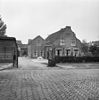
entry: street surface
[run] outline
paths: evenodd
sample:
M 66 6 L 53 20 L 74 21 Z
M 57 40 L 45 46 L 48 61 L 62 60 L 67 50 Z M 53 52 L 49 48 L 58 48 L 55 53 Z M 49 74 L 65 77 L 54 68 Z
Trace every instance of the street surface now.
M 34 59 L 23 58 L 19 58 L 19 67 L 17 70 L 16 68 L 12 69 L 8 69 L 0 71 L 0 100 L 99 100 L 99 69 L 77 68 L 71 68 L 70 64 L 68 67 L 69 68 L 55 67 L 47 67 L 46 62 L 41 63 L 41 61 L 33 60 Z M 70 69 L 69 67 L 70 65 Z M 80 64 L 79 65 L 80 67 Z

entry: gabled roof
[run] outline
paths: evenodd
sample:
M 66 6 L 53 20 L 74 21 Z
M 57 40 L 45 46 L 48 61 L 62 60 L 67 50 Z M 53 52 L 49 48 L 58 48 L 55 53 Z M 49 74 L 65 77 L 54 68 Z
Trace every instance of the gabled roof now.
M 12 41 L 16 41 L 16 38 L 12 37 L 2 36 L 0 36 L 0 40 L 7 40 Z
M 21 40 L 16 40 L 16 42 L 18 45 L 22 44 Z
M 34 41 L 39 38 L 42 38 L 40 39 L 45 40 L 39 35 L 32 40 Z
M 30 44 L 35 41 L 35 40 L 39 38 L 43 40 L 44 40 L 39 34 L 38 36 L 33 39 L 34 40 L 30 39 L 29 38 L 28 44 Z
M 60 38 L 63 34 L 66 38 L 67 37 L 71 35 L 75 35 L 76 34 L 72 31 L 70 26 L 66 26 L 66 27 L 54 33 L 53 33 L 46 38 L 46 42 L 47 41 L 53 42 L 52 43 L 58 39 L 60 39 Z M 63 36 L 63 38 L 64 38 L 64 37 Z
M 1 36 L 0 35 L 0 40 L 1 42 L 6 41 L 5 46 L 7 42 L 8 43 L 8 45 L 10 41 L 14 43 L 17 48 L 16 38 L 14 37 Z M 12 44 L 11 46 L 13 46 Z M 9 45 L 9 46 L 10 46 L 11 45 Z

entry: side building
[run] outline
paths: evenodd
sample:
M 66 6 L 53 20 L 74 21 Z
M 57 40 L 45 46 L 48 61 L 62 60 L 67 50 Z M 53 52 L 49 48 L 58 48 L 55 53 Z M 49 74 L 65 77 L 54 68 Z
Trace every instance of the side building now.
M 19 56 L 27 56 L 28 54 L 28 45 L 26 44 L 21 44 L 23 43 L 19 40 L 15 41 L 17 42 L 18 48 Z
M 48 58 L 49 55 L 48 54 L 49 50 L 52 49 L 54 50 L 54 55 L 57 56 L 81 56 L 82 54 L 81 46 L 82 44 L 80 40 L 78 39 L 77 38 L 74 32 L 72 31 L 70 26 L 66 26 L 66 27 L 48 36 L 45 41 L 46 41 L 45 48 L 44 47 L 45 53 L 45 58 Z
M 45 41 L 40 35 L 38 36 L 37 37 L 33 39 L 29 39 L 28 42 L 28 56 L 31 58 L 36 58 L 40 56 L 44 57 L 44 45 Z
M 17 40 L 13 37 L 0 36 L 0 63 L 13 63 L 14 68 L 15 67 L 18 67 L 18 51 L 17 53 L 18 49 L 16 41 Z
M 88 44 L 90 45 L 94 45 L 98 47 L 99 47 L 99 41 L 92 41 Z

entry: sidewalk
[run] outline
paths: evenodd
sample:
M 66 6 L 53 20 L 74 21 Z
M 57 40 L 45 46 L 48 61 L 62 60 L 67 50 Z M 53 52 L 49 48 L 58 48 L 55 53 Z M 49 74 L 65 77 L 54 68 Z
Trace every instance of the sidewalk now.
M 12 63 L 0 63 L 0 71 L 3 70 L 12 68 Z
M 99 63 L 60 63 L 56 64 L 56 66 L 67 69 L 99 69 Z

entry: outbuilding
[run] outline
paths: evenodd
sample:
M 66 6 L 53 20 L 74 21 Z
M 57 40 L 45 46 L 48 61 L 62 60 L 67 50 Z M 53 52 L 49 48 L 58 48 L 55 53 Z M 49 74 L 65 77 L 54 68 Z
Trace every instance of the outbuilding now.
M 2 36 L 0 38 L 0 63 L 13 63 L 13 67 L 18 67 L 18 50 L 16 40 L 14 37 L 10 37 Z

